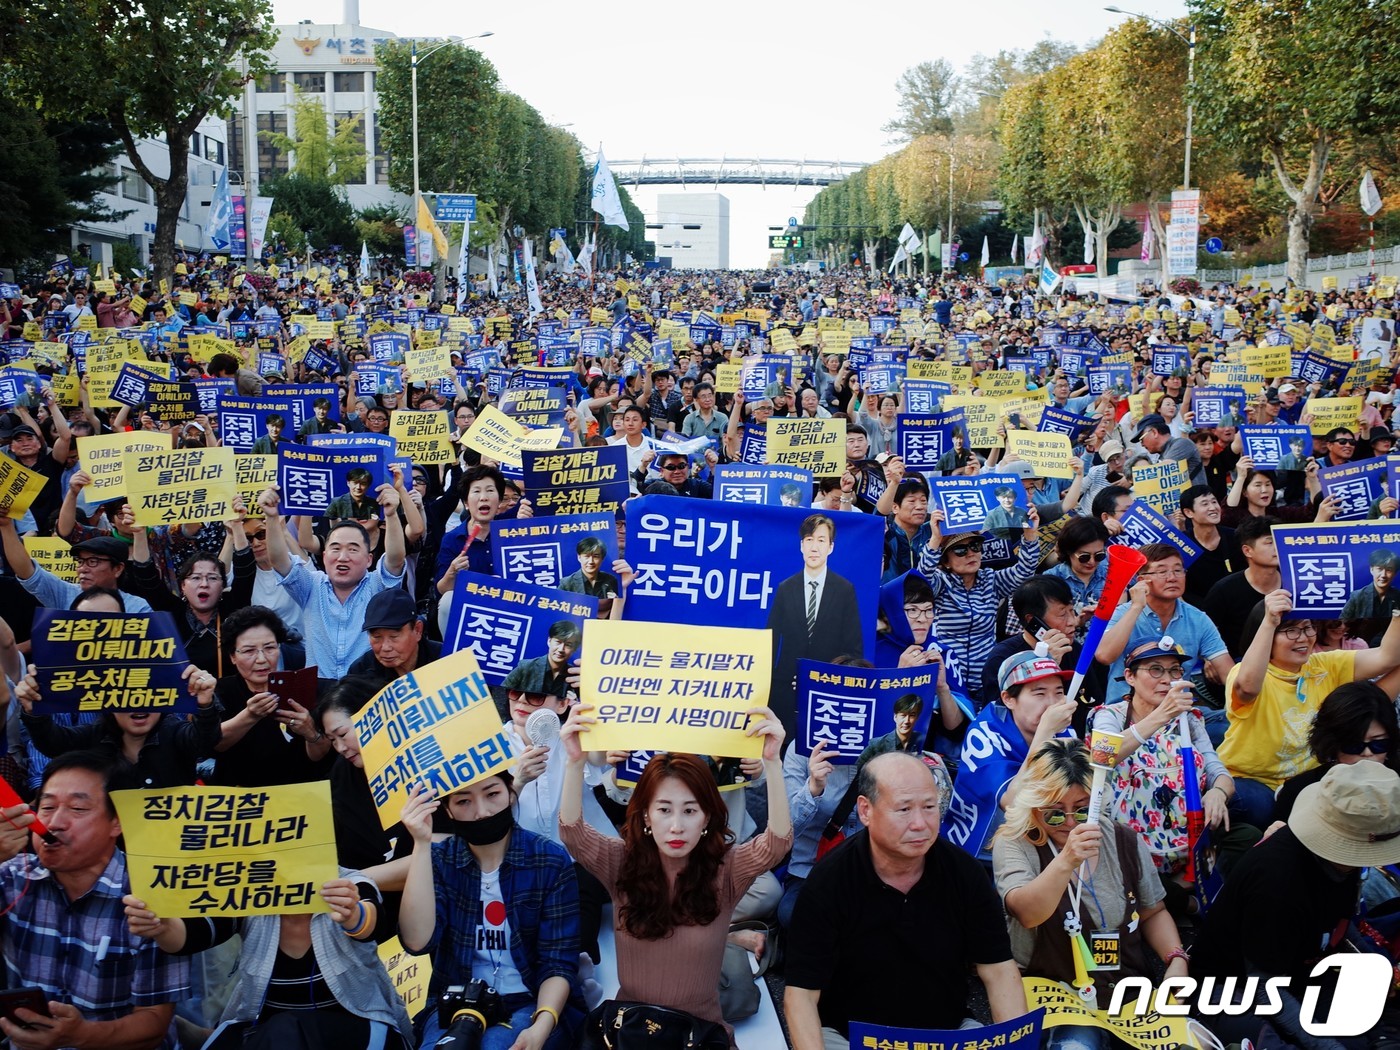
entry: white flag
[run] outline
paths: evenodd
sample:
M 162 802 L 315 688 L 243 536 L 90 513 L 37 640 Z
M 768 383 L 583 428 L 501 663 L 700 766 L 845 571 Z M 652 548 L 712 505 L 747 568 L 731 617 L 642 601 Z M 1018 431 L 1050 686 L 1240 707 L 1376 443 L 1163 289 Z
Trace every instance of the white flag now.
M 370 267 L 370 258 L 366 242 L 362 240 L 362 250 L 360 256 L 360 271 L 359 275 L 362 282 L 368 280 Z
M 1019 234 L 1013 234 L 1013 240 L 1010 253 L 1010 261 L 1013 266 L 1016 262 L 1018 250 L 1019 238 Z
M 903 227 L 898 237 L 898 244 L 905 249 L 907 253 L 911 253 L 918 251 L 921 245 L 920 238 L 910 223 L 906 222 Z
M 463 310 L 469 297 L 470 287 L 469 260 L 470 228 L 470 222 L 463 222 L 463 227 L 457 267 L 457 277 L 458 283 L 456 304 L 458 311 Z
M 1085 230 L 1083 259 L 1086 265 L 1093 264 L 1095 255 L 1093 239 L 1087 227 Z
M 1039 285 L 1041 293 L 1046 296 L 1052 295 L 1060 283 L 1061 275 L 1052 268 L 1048 260 L 1042 263 L 1040 280 Z
M 592 263 L 594 252 L 594 245 L 591 238 L 586 240 L 581 247 L 578 259 L 578 263 L 586 275 L 592 277 L 593 267 Z
M 1155 235 L 1154 230 L 1149 219 L 1144 229 L 1140 254 L 1140 261 L 1147 262 L 1152 260 L 1155 241 Z
M 540 298 L 533 254 L 532 241 L 527 237 L 523 243 L 524 267 L 524 277 L 529 305 L 529 315 L 532 320 L 534 316 L 544 313 Z
M 897 245 L 897 250 L 888 268 L 889 272 L 893 272 L 898 265 L 909 257 L 907 252 L 903 243 Z
M 1382 208 L 1382 201 L 1369 168 L 1365 173 L 1360 185 L 1360 200 L 1361 206 L 1368 216 L 1373 216 Z
M 988 236 L 984 234 L 984 238 L 981 252 L 980 265 L 984 268 L 990 263 L 990 253 Z
M 1038 221 L 1033 230 L 1025 258 L 1025 264 L 1028 268 L 1041 264 L 1046 242 Z
M 630 226 L 622 205 L 616 184 L 611 174 L 601 147 L 593 173 L 592 194 L 592 210 L 600 214 L 604 223 L 630 231 Z
M 499 288 L 497 272 L 497 265 L 496 246 L 493 244 L 488 246 L 487 252 L 488 266 L 487 274 L 488 280 L 488 287 L 490 294 L 495 298 L 499 292 Z

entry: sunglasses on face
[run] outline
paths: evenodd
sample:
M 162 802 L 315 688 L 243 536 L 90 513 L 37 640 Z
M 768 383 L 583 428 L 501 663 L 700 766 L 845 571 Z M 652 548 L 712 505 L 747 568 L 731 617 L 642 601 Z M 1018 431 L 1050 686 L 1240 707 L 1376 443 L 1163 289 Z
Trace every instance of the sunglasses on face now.
M 961 557 L 971 554 L 981 554 L 982 550 L 982 542 L 974 542 L 962 543 L 954 545 L 948 548 L 948 553 L 955 557 Z
M 1352 438 L 1335 438 L 1332 443 L 1343 445 L 1353 446 L 1357 444 L 1356 439 Z
M 525 693 L 521 693 L 516 698 L 531 707 L 540 707 L 552 697 L 545 694 Z
M 1353 756 L 1360 756 L 1368 752 L 1373 755 L 1386 755 L 1395 750 L 1395 743 L 1388 738 L 1367 740 L 1355 746 L 1340 747 L 1342 753 Z
M 1083 565 L 1088 565 L 1091 561 L 1096 564 L 1104 561 L 1107 557 L 1107 551 L 1099 551 L 1097 552 L 1078 552 L 1074 555 L 1076 560 Z
M 1089 814 L 1088 806 L 1071 811 L 1060 809 L 1050 809 L 1042 811 L 1042 818 L 1045 824 L 1050 827 L 1059 827 L 1065 824 L 1067 819 L 1072 816 L 1076 824 L 1084 824 L 1088 822 Z

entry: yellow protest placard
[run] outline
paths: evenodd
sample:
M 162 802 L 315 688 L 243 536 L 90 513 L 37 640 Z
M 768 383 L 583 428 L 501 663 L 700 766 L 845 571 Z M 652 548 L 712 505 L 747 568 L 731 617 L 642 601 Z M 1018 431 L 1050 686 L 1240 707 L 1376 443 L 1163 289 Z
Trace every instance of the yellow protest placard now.
M 610 311 L 604 308 L 595 308 L 590 309 L 590 323 L 596 325 L 609 325 L 612 319 Z
M 766 423 L 766 463 L 810 470 L 816 478 L 839 476 L 845 471 L 845 420 L 838 418 L 790 418 L 772 417 Z
M 1010 430 L 1007 435 L 1007 451 L 1032 464 L 1038 477 L 1073 479 L 1074 472 L 1071 466 L 1073 455 L 1069 437 L 1063 433 L 1041 432 L 1022 430 Z
M 368 786 L 385 829 L 397 822 L 412 785 L 423 782 L 439 797 L 458 791 L 485 777 L 507 770 L 517 762 L 489 689 L 470 648 L 465 648 L 421 667 L 387 685 L 354 719 Z
M 1180 510 L 1180 492 L 1190 485 L 1190 478 L 1182 461 L 1165 460 L 1156 464 L 1139 464 L 1133 468 L 1132 490 L 1135 496 L 1168 518 Z
M 131 452 L 167 450 L 172 448 L 172 435 L 144 432 L 119 432 L 106 435 L 81 436 L 77 439 L 80 466 L 93 480 L 84 492 L 85 499 L 100 502 L 121 496 L 127 493 L 122 471 L 125 456 Z
M 23 544 L 31 559 L 36 565 L 47 570 L 58 578 L 70 583 L 77 583 L 77 565 L 72 555 L 70 542 L 59 537 L 43 537 L 35 535 L 23 536 Z
M 1043 1029 L 1050 1029 L 1062 1026 L 1087 1026 L 1106 1030 L 1139 1050 L 1172 1050 L 1179 1046 L 1195 1047 L 1199 1044 L 1189 1029 L 1187 1016 L 1163 1015 L 1144 1002 L 1140 1017 L 1126 1009 L 1118 1015 L 1110 1015 L 1107 1011 L 1089 1008 L 1077 992 L 1063 984 L 1042 978 L 1024 977 L 1023 982 L 1028 1010 L 1044 1009 Z M 1127 1003 L 1135 1006 L 1137 1001 L 1130 998 Z
M 562 427 L 550 427 L 531 430 L 518 423 L 492 405 L 485 405 L 462 440 L 469 447 L 494 460 L 516 467 L 524 467 L 521 454 L 524 450 L 549 451 L 558 447 L 562 434 Z
M 852 319 L 848 318 L 843 321 L 843 327 L 846 332 L 853 336 L 867 336 L 870 334 L 869 329 L 869 321 L 861 319 Z
M 410 458 L 414 464 L 431 465 L 454 462 L 456 456 L 453 448 L 448 416 L 444 411 L 400 411 L 393 412 L 390 425 L 390 435 L 398 441 L 398 455 Z
M 776 328 L 770 334 L 770 345 L 774 351 L 786 353 L 791 352 L 795 353 L 798 348 L 797 341 L 790 330 L 783 328 Z
M 412 382 L 425 383 L 453 375 L 453 367 L 451 361 L 451 348 L 447 345 L 425 345 L 407 350 L 404 356 L 405 378 Z M 433 332 L 434 337 L 441 334 L 437 332 Z
M 80 402 L 80 387 L 81 377 L 76 373 L 52 376 L 52 387 L 57 403 L 64 407 L 77 406 Z
M 715 372 L 715 380 L 716 392 L 722 394 L 732 394 L 740 390 L 742 366 L 740 362 L 724 362 L 717 366 Z
M 47 477 L 37 471 L 27 469 L 5 456 L 0 456 L 0 513 L 7 517 L 17 519 L 22 517 L 47 484 Z
M 824 354 L 831 354 L 844 355 L 849 353 L 852 338 L 849 332 L 831 330 L 819 333 L 820 352 Z
M 22 338 L 27 341 L 32 342 L 37 342 L 43 340 L 43 329 L 40 323 L 32 321 L 28 321 L 23 324 Z
M 129 452 L 124 455 L 122 469 L 136 525 L 147 526 L 224 521 L 234 516 L 233 501 L 237 494 L 234 450 L 228 447 Z
M 997 431 L 1002 413 L 1000 404 L 992 399 L 970 395 L 955 394 L 945 396 L 942 401 L 944 412 L 956 408 L 963 408 L 967 424 L 969 445 L 975 448 L 1000 448 L 1002 443 Z
M 377 954 L 411 1019 L 423 1009 L 432 972 L 431 956 L 410 954 L 403 947 L 399 938 L 395 936 L 379 944 Z
M 339 877 L 329 782 L 270 786 L 249 791 L 218 787 L 191 787 L 114 791 L 111 796 L 121 821 L 132 891 L 159 915 L 173 918 L 209 915 L 295 914 L 330 910 L 319 892 L 325 883 Z
M 767 705 L 772 663 L 772 632 L 767 630 L 652 623 L 639 633 L 636 624 L 609 620 L 587 620 L 584 624 L 580 687 L 583 702 L 594 705 L 595 722 L 584 736 L 584 746 L 591 750 L 660 750 L 726 757 L 759 757 L 762 752 L 762 738 L 745 736 L 751 717 L 747 710 Z
M 1291 372 L 1291 349 L 1287 346 L 1273 346 L 1265 345 L 1245 348 L 1242 352 L 1241 358 L 1250 376 L 1256 379 L 1268 379 L 1288 376 Z
M 94 314 L 81 314 L 76 321 L 75 326 L 79 331 L 94 332 L 97 330 L 97 320 Z
M 1344 427 L 1356 432 L 1363 407 L 1363 398 L 1359 396 L 1330 398 L 1314 397 L 1307 399 L 1301 418 L 1308 421 L 1313 435 L 1324 435 L 1335 428 Z
M 277 454 L 241 454 L 234 457 L 234 482 L 237 494 L 242 497 L 246 509 L 250 512 L 250 516 L 262 517 L 258 510 L 258 498 L 265 489 L 276 484 L 277 468 Z
M 907 361 L 906 370 L 907 378 L 912 379 L 946 382 L 958 388 L 966 389 L 972 385 L 973 377 L 973 370 L 971 365 L 957 365 L 949 362 L 912 358 Z

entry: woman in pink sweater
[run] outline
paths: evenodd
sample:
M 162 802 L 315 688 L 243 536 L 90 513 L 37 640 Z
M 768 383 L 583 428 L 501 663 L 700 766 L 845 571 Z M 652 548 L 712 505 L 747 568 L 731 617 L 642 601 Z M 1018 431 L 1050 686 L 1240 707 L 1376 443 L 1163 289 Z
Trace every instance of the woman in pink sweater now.
M 577 705 L 560 734 L 568 761 L 559 814 L 561 839 L 573 856 L 608 888 L 612 901 L 620 988 L 617 1000 L 650 1004 L 688 1013 L 701 1020 L 724 1025 L 717 991 L 732 910 L 756 877 L 777 863 L 791 847 L 791 823 L 780 759 L 784 728 L 770 709 L 755 707 L 748 736 L 762 736 L 769 822 L 765 832 L 736 847 L 727 824 L 726 809 L 707 764 L 693 755 L 657 754 L 639 779 L 628 808 L 621 839 L 602 836 L 581 819 L 585 736 L 592 721 L 591 705 Z M 601 1022 L 601 1011 L 615 1013 L 618 1003 L 605 1003 L 588 1021 Z

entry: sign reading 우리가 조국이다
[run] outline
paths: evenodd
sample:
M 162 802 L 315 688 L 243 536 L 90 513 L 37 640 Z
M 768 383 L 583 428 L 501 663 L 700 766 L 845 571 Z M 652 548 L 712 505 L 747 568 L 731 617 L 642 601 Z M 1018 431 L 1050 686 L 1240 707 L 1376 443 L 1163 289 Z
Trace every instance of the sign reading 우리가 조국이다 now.
M 620 444 L 548 451 L 523 451 L 522 456 L 526 496 L 531 502 L 536 516 L 565 515 L 602 512 L 614 513 L 629 496 L 627 449 Z
M 594 704 L 594 721 L 585 737 L 586 748 L 608 750 L 664 749 L 720 757 L 759 757 L 763 751 L 763 737 L 745 735 L 754 718 L 748 710 L 767 706 L 772 659 L 772 633 L 766 630 L 653 623 L 641 637 L 635 626 L 620 621 L 590 620 L 584 625 L 586 652 L 580 663 L 580 696 L 584 703 Z
M 36 715 L 68 714 L 120 710 L 168 712 L 187 712 L 197 710 L 197 700 L 191 696 L 182 676 L 190 664 L 170 613 L 159 612 L 132 614 L 77 612 L 41 608 L 36 610 L 32 634 L 33 658 L 41 699 L 35 703 Z
M 111 796 L 121 820 L 132 891 L 159 915 L 176 916 L 290 914 L 330 910 L 319 889 L 339 875 L 329 783 L 321 782 L 246 789 L 195 786 L 113 792 Z
M 389 682 L 354 719 L 368 784 L 383 827 L 390 828 L 398 821 L 405 801 L 414 784 L 423 783 L 440 799 L 485 777 L 508 769 L 517 761 L 489 690 L 471 650 L 461 649 Z
M 128 452 L 123 456 L 123 474 L 127 488 L 128 501 L 138 526 L 154 526 L 229 520 L 233 515 L 233 502 L 236 495 L 233 449 L 224 447 Z

